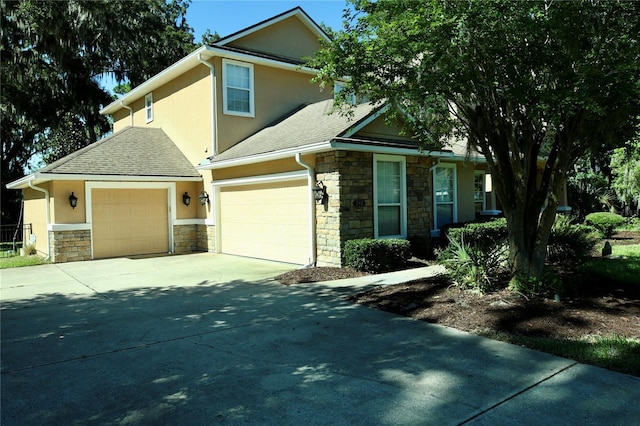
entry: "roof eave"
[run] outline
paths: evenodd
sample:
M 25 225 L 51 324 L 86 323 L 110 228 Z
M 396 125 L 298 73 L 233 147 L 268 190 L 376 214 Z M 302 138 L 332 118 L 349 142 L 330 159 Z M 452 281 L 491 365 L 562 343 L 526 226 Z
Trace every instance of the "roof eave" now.
M 30 187 L 29 182 L 36 185 L 51 181 L 112 181 L 135 182 L 168 182 L 166 181 L 197 182 L 202 181 L 202 176 L 146 176 L 124 175 L 106 175 L 84 174 L 71 174 L 49 173 L 41 173 L 37 172 L 5 185 L 9 189 L 24 189 Z
M 250 62 L 254 64 L 267 66 L 310 74 L 315 74 L 317 70 L 307 67 L 267 58 L 263 58 L 246 53 L 234 52 L 220 48 L 209 46 L 202 46 L 196 50 L 135 88 L 122 97 L 114 101 L 99 111 L 102 115 L 111 115 L 123 108 L 123 105 L 131 105 L 134 101 L 143 97 L 150 92 L 165 84 L 201 64 L 199 56 L 207 60 L 217 56 L 241 61 Z

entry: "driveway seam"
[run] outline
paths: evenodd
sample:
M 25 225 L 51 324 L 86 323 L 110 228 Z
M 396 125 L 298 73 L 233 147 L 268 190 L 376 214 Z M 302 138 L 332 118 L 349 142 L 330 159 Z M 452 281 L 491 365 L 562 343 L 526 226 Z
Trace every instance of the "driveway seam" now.
M 55 264 L 53 265 L 60 271 L 67 275 L 80 284 L 91 290 L 99 296 L 105 299 L 109 299 L 109 297 L 98 291 L 96 289 L 85 283 L 70 273 L 63 269 L 59 266 Z
M 462 422 L 458 423 L 458 426 L 464 425 L 494 409 L 515 398 L 525 393 L 543 383 L 547 381 L 573 367 L 579 364 L 578 362 L 573 362 L 573 363 L 540 380 L 498 402 L 467 419 Z

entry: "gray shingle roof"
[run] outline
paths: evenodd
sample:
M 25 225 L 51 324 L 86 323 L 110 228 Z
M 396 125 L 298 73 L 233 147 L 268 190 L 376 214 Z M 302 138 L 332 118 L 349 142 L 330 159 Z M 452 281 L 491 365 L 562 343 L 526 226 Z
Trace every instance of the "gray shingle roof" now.
M 210 159 L 212 163 L 216 162 L 300 147 L 316 143 L 328 141 L 343 135 L 351 128 L 374 111 L 375 107 L 370 104 L 359 104 L 353 110 L 353 115 L 349 117 L 337 113 L 329 114 L 332 110 L 333 100 L 329 99 L 312 104 L 304 105 L 280 121 L 268 126 L 238 143 L 230 148 Z
M 152 128 L 128 127 L 56 161 L 40 170 L 39 173 L 89 175 L 176 177 L 190 177 L 199 178 L 200 174 L 173 142 L 161 129 Z

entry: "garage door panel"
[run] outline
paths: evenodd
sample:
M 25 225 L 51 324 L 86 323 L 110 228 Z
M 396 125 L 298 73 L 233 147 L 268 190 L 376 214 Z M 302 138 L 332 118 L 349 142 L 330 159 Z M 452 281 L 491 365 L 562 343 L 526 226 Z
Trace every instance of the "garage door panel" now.
M 167 189 L 92 189 L 92 214 L 93 250 L 95 258 L 158 253 L 165 253 L 169 251 L 169 242 Z
M 259 185 L 249 185 L 221 189 L 221 252 L 294 263 L 305 264 L 309 261 L 308 257 L 309 233 L 308 203 L 309 197 L 306 180 Z

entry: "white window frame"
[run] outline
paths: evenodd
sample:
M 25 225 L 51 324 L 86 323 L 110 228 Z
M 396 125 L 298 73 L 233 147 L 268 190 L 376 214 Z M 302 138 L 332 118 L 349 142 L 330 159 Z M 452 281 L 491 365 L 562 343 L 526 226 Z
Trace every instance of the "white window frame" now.
M 254 69 L 253 64 L 223 58 L 222 62 L 223 66 L 222 81 L 223 79 L 223 114 L 231 115 L 255 118 L 254 85 Z M 227 79 L 227 65 L 233 65 L 243 67 L 249 69 L 249 112 L 237 111 L 228 109 L 227 98 L 227 92 L 228 88 Z M 243 88 L 239 88 L 242 90 L 247 90 Z
M 406 238 L 407 234 L 407 206 L 406 183 L 406 157 L 394 155 L 390 155 L 374 154 L 373 159 L 373 191 L 374 213 L 374 238 Z M 378 211 L 379 207 L 399 204 L 379 204 L 378 201 L 377 175 L 378 163 L 379 161 L 392 162 L 396 162 L 400 163 L 400 189 L 401 193 L 399 207 L 400 205 L 400 234 L 396 235 L 387 235 L 379 236 Z
M 475 211 L 475 206 L 477 202 L 475 199 L 475 187 L 476 177 L 478 176 L 482 176 L 481 183 L 482 181 L 482 202 L 481 211 L 482 211 L 486 210 L 486 172 L 483 170 L 475 170 L 474 173 L 474 209 Z
M 438 221 L 437 213 L 438 209 L 437 208 L 439 204 L 453 204 L 453 210 L 452 215 L 453 223 L 457 223 L 458 219 L 457 211 L 458 207 L 457 192 L 458 194 L 457 185 L 457 165 L 454 163 L 440 163 L 433 168 L 432 176 L 433 188 L 433 206 L 434 228 L 434 235 L 439 235 L 440 227 Z M 453 189 L 454 193 L 452 198 L 453 200 L 452 202 L 438 203 L 436 193 L 436 174 L 438 168 L 449 168 L 453 169 Z
M 336 99 L 338 93 L 339 93 L 345 89 L 346 85 L 346 83 L 340 82 L 335 82 L 334 85 L 334 89 L 333 93 L 334 95 L 334 99 Z M 357 103 L 355 94 L 352 93 L 346 97 L 347 102 L 352 105 L 356 105 Z
M 145 97 L 144 102 L 145 102 L 144 106 L 146 123 L 152 122 L 154 118 L 153 109 L 153 98 L 152 93 L 148 93 Z

